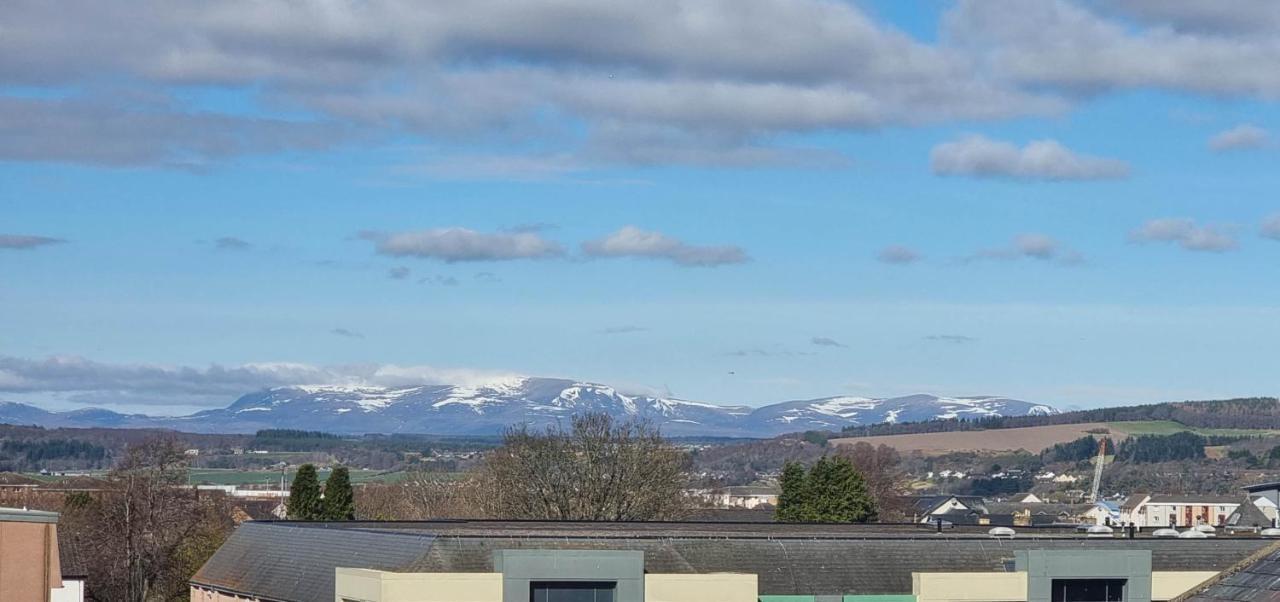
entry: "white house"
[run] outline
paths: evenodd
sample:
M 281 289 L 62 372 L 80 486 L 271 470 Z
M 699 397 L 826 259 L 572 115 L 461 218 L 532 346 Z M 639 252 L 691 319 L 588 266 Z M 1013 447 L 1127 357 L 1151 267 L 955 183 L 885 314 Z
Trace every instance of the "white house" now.
M 732 486 L 714 490 L 705 495 L 707 499 L 718 506 L 751 509 L 766 505 L 776 506 L 778 502 L 779 491 L 776 487 L 762 486 Z
M 1131 522 L 1140 528 L 1151 527 L 1186 527 L 1204 524 L 1218 526 L 1225 524 L 1228 517 L 1241 505 L 1241 498 L 1233 496 L 1207 495 L 1163 495 L 1135 494 L 1126 499 L 1120 508 L 1121 520 L 1126 524 Z

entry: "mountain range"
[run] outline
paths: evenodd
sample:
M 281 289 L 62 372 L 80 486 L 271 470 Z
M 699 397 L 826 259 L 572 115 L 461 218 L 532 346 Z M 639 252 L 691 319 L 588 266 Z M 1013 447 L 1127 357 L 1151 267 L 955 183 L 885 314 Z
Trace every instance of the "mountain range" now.
M 720 405 L 662 397 L 624 394 L 609 386 L 563 379 L 520 377 L 476 385 L 429 385 L 393 388 L 364 386 L 300 386 L 272 388 L 244 395 L 229 406 L 178 417 L 156 417 L 138 414 L 121 414 L 97 407 L 57 413 L 15 402 L 0 403 L 0 423 L 62 427 L 162 428 L 201 433 L 245 433 L 267 428 L 292 428 L 344 434 L 385 433 L 418 433 L 448 435 L 492 435 L 510 425 L 524 423 L 536 426 L 567 422 L 571 415 L 588 412 L 604 412 L 621 419 L 640 418 L 649 420 L 669 436 L 708 436 L 763 437 L 808 430 L 831 430 L 889 422 L 912 422 L 946 418 L 1058 414 L 1052 406 L 1001 397 L 944 397 L 922 394 L 888 398 L 842 396 L 784 402 L 758 407 Z

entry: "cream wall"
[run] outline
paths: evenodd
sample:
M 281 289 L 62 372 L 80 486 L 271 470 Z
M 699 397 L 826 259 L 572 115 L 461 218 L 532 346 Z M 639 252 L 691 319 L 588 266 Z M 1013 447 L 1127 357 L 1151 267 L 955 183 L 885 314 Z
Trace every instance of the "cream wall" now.
M 502 602 L 502 573 L 397 573 L 363 569 L 337 568 L 335 576 L 335 602 L 351 601 L 356 602 Z
M 192 586 L 190 587 L 190 598 L 191 602 L 244 602 L 256 599 L 226 594 L 208 589 Z
M 715 573 L 711 574 L 645 574 L 645 602 L 754 602 L 758 601 L 757 574 Z
M 1012 572 L 1008 573 L 913 573 L 913 585 L 912 592 L 917 598 L 917 602 L 1024 602 L 1027 597 L 1027 576 L 1025 572 Z
M 1202 583 L 1219 574 L 1213 571 L 1190 571 L 1184 572 L 1162 571 L 1152 571 L 1152 600 L 1170 600 L 1191 590 Z

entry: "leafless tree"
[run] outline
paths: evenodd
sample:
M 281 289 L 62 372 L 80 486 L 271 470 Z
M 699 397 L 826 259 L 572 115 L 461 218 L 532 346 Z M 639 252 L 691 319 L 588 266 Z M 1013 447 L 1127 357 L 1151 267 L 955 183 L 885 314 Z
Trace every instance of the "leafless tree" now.
M 573 418 L 570 428 L 552 427 L 538 432 L 525 427 L 510 428 L 504 435 L 504 444 L 487 455 L 476 475 L 480 501 L 489 516 L 516 519 L 601 520 L 615 521 L 672 519 L 687 514 L 694 505 L 686 492 L 689 483 L 687 454 L 669 444 L 652 425 L 642 421 L 616 422 L 606 414 L 587 414 Z
M 65 508 L 64 525 L 92 569 L 87 586 L 92 600 L 135 602 L 182 600 L 188 596 L 187 580 L 224 540 L 231 527 L 231 517 L 220 495 L 202 494 L 187 486 L 187 473 L 182 449 L 174 439 L 159 438 L 129 447 L 118 466 L 110 473 L 106 490 Z
M 906 502 L 906 479 L 900 467 L 901 459 L 900 454 L 893 448 L 883 444 L 874 446 L 866 442 L 858 442 L 851 446 L 840 446 L 836 456 L 848 458 L 865 480 L 868 492 L 877 505 L 880 521 L 905 520 Z

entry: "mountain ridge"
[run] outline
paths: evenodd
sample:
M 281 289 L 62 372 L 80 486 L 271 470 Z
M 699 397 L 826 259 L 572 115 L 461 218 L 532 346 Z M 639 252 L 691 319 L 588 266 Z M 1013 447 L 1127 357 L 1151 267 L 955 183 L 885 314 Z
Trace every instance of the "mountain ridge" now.
M 781 402 L 757 407 L 715 404 L 675 398 L 625 394 L 608 385 L 565 379 L 521 377 L 474 385 L 420 385 L 404 387 L 383 387 L 360 385 L 305 385 L 271 388 L 243 395 L 224 408 L 206 410 L 178 417 L 155 417 L 139 414 L 122 414 L 94 407 L 58 413 L 15 402 L 0 402 L 0 422 L 56 427 L 88 427 L 165 428 L 196 433 L 241 433 L 267 428 L 303 428 L 343 434 L 400 433 L 451 435 L 487 435 L 518 423 L 538 427 L 565 422 L 574 414 L 600 411 L 621 419 L 634 418 L 650 420 L 667 435 L 763 437 L 808 430 L 832 430 L 877 424 L 951 418 L 1042 415 L 1059 413 L 1049 405 L 993 396 L 948 397 L 923 394 L 884 398 L 838 396 Z

